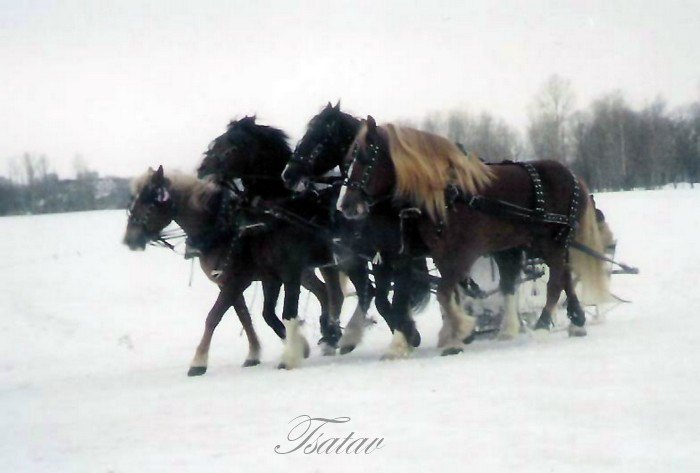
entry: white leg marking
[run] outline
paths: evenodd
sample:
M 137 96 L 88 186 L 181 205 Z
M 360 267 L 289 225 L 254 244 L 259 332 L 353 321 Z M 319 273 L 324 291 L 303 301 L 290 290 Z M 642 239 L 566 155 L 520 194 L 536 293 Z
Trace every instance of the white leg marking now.
M 411 348 L 402 332 L 395 330 L 392 341 L 384 355 L 382 357 L 383 360 L 388 360 L 408 357 L 411 352 Z
M 259 361 L 260 359 L 260 348 L 258 347 L 249 346 L 249 351 L 246 360 L 253 361 Z
M 200 353 L 198 349 L 190 364 L 190 367 L 207 367 L 208 365 L 208 353 Z
M 511 340 L 518 337 L 520 326 L 516 305 L 516 297 L 512 294 L 504 294 L 504 313 L 499 332 L 498 337 L 499 340 Z
M 339 346 L 342 350 L 343 347 L 356 347 L 362 340 L 365 327 L 367 323 L 366 316 L 366 312 L 362 311 L 359 303 L 346 327 L 339 342 Z
M 460 343 L 472 333 L 476 325 L 476 318 L 469 315 L 456 303 L 456 300 L 454 294 L 450 299 L 448 313 L 452 315 L 453 333 L 453 337 L 455 341 Z
M 300 330 L 299 319 L 283 320 L 286 330 L 285 347 L 282 356 L 281 362 L 288 370 L 300 366 L 304 353 L 304 346 L 308 344 Z
M 438 342 L 437 344 L 438 348 L 443 348 L 448 344 L 452 337 L 454 330 L 450 319 L 444 312 L 441 306 L 442 318 L 443 324 L 439 332 L 438 337 Z

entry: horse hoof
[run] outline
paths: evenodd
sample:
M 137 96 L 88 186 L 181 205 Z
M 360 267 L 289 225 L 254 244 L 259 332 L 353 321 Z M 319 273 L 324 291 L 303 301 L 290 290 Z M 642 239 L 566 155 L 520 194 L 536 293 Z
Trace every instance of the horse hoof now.
M 303 344 L 303 358 L 305 359 L 309 358 L 310 354 L 310 347 L 308 343 L 305 338 L 302 338 Z
M 190 367 L 187 374 L 189 377 L 200 376 L 205 374 L 207 370 L 207 366 L 200 367 L 192 366 L 194 367 Z
M 569 325 L 568 329 L 568 333 L 569 337 L 582 337 L 587 335 L 587 331 L 585 327 L 581 326 L 577 326 L 572 324 L 573 325 Z
M 466 345 L 470 344 L 475 341 L 476 336 L 475 332 L 472 332 L 470 335 L 463 339 L 462 343 Z
M 339 350 L 339 352 L 342 356 L 343 355 L 347 354 L 353 351 L 356 347 L 355 345 L 349 345 L 345 346 L 341 346 Z
M 286 363 L 282 362 L 278 364 L 277 369 L 282 370 L 289 370 L 291 369 Z
M 451 347 L 444 349 L 441 354 L 441 356 L 449 356 L 459 354 L 463 352 L 463 348 L 457 347 Z
M 534 327 L 534 331 L 542 330 L 550 332 L 553 327 L 554 326 L 552 322 L 548 321 L 543 321 L 539 318 Z
M 245 367 L 249 367 L 256 366 L 260 364 L 260 361 L 256 359 L 246 359 L 242 366 Z

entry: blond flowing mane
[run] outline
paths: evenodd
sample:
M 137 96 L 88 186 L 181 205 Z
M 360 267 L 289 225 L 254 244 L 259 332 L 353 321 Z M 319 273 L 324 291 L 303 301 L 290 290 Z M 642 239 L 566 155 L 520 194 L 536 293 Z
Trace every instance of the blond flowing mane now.
M 199 211 L 206 209 L 209 202 L 219 188 L 215 183 L 207 180 L 202 180 L 193 175 L 189 175 L 178 172 L 165 173 L 165 178 L 168 183 L 168 187 L 173 194 L 177 194 L 193 210 Z M 155 171 L 149 169 L 146 173 L 132 180 L 131 185 L 132 196 L 137 196 L 148 183 Z
M 406 199 L 426 210 L 433 220 L 446 219 L 445 190 L 449 184 L 453 184 L 466 193 L 477 194 L 490 184 L 493 178 L 493 173 L 490 168 L 480 161 L 473 155 L 466 155 L 453 143 L 443 137 L 411 128 L 388 124 L 381 127 L 385 132 L 389 142 L 391 158 L 395 167 L 396 183 L 395 196 L 400 199 Z

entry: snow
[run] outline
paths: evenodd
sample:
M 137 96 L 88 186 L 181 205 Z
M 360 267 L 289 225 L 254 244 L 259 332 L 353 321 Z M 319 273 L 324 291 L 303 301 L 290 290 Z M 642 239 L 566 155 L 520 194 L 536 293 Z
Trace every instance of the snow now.
M 635 302 L 614 308 L 603 324 L 589 326 L 589 337 L 571 340 L 561 331 L 540 342 L 526 334 L 511 342 L 477 341 L 458 357 L 440 357 L 435 345 L 441 318 L 435 302 L 416 320 L 424 342 L 409 360 L 378 361 L 392 338 L 382 321 L 369 330 L 357 351 L 342 357 L 320 357 L 317 346 L 298 371 L 274 370 L 283 347 L 260 317 L 262 294 L 252 289 L 246 293 L 263 346 L 263 364 L 242 369 L 248 346 L 233 311 L 225 317 L 213 340 L 207 375 L 190 379 L 185 374 L 202 331 L 204 318 L 217 292 L 197 267 L 192 287 L 188 287 L 190 263 L 162 248 L 134 254 L 120 244 L 126 218 L 122 210 L 0 219 L 4 250 L 0 271 L 0 472 L 400 471 L 419 472 L 444 470 L 541 472 L 698 471 L 700 379 L 698 375 L 700 320 L 700 257 L 695 236 L 700 225 L 700 189 L 666 190 L 602 194 L 595 197 L 619 239 L 617 258 L 640 267 L 640 275 L 614 275 L 612 291 Z M 350 422 L 323 427 L 324 437 L 383 437 L 383 447 L 368 454 L 276 454 L 274 448 L 291 449 L 287 438 L 293 418 L 306 414 L 316 417 L 350 417 Z M 300 308 L 308 315 L 303 330 L 312 343 L 318 339 L 317 305 L 302 295 Z M 345 322 L 355 306 L 352 298 L 343 310 Z

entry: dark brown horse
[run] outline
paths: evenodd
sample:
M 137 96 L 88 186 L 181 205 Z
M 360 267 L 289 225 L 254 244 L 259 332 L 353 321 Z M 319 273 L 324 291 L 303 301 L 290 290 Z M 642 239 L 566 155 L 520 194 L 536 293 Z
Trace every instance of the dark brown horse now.
M 207 368 L 209 346 L 215 329 L 229 307 L 233 305 L 246 332 L 249 342 L 249 354 L 243 366 L 251 366 L 259 363 L 260 346 L 244 301 L 243 292 L 253 281 L 262 280 L 265 294 L 263 316 L 279 337 L 286 341 L 282 364 L 286 368 L 296 367 L 302 355 L 308 356 L 308 346 L 295 320 L 299 293 L 293 286 L 285 290 L 285 325 L 275 315 L 275 306 L 281 283 L 288 282 L 288 274 L 296 275 L 298 267 L 308 268 L 317 263 L 313 259 L 326 261 L 330 256 L 322 245 L 315 252 L 297 251 L 289 241 L 309 239 L 307 235 L 300 236 L 291 228 L 239 237 L 237 228 L 231 226 L 229 235 L 213 230 L 219 224 L 218 219 L 222 211 L 228 214 L 230 209 L 221 208 L 229 191 L 211 182 L 202 181 L 193 176 L 178 174 L 165 175 L 162 166 L 156 171 L 151 170 L 134 182 L 133 197 L 124 242 L 133 250 L 144 249 L 147 243 L 158 238 L 161 231 L 173 220 L 194 240 L 208 240 L 208 244 L 201 247 L 200 263 L 207 277 L 220 287 L 220 293 L 207 317 L 203 336 L 190 366 L 189 375 L 202 375 Z M 312 269 L 300 271 L 300 282 L 318 298 L 324 312 L 329 312 L 326 287 L 313 273 Z M 305 257 L 304 261 L 298 261 L 299 256 Z
M 447 139 L 409 128 L 390 125 L 378 127 L 372 117 L 368 117 L 348 157 L 352 167 L 338 206 L 347 218 L 364 219 L 376 203 L 389 199 L 409 202 L 421 209 L 419 230 L 441 275 L 437 295 L 443 315 L 444 327 L 441 331 L 440 344 L 447 354 L 459 352 L 474 329 L 475 320 L 455 302 L 455 289 L 479 256 L 509 249 L 523 249 L 544 259 L 550 270 L 546 304 L 535 328 L 548 329 L 551 324 L 551 314 L 563 289 L 567 292 L 571 335 L 585 335 L 585 316 L 573 287 L 572 271 L 580 278 L 588 301 L 607 299 L 607 278 L 604 266 L 597 260 L 576 252 L 569 254 L 568 244 L 571 238 L 598 251 L 602 251 L 600 236 L 586 186 L 563 165 L 550 161 L 540 161 L 525 165 L 510 163 L 488 166 L 473 157 L 469 157 Z M 513 294 L 505 293 L 506 324 L 518 324 Z M 397 333 L 389 351 L 409 353 L 405 334 Z

